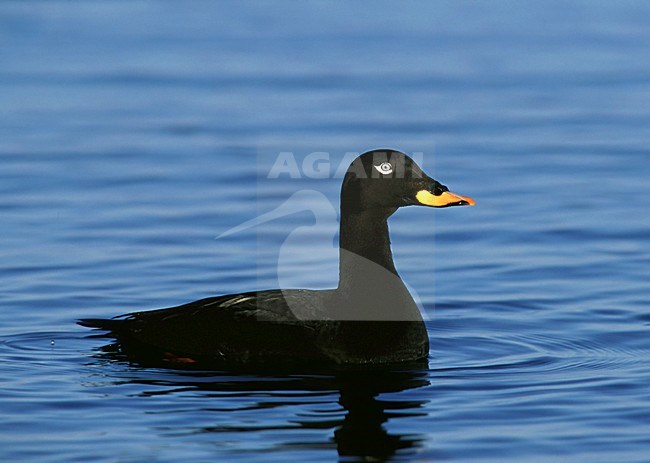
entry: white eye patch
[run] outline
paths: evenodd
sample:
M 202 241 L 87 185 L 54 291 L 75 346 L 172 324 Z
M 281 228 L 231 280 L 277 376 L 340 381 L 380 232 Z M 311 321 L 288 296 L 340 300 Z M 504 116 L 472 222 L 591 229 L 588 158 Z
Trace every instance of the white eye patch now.
M 388 162 L 384 162 L 377 166 L 373 166 L 376 170 L 382 174 L 387 175 L 392 173 L 393 171 L 393 166 Z

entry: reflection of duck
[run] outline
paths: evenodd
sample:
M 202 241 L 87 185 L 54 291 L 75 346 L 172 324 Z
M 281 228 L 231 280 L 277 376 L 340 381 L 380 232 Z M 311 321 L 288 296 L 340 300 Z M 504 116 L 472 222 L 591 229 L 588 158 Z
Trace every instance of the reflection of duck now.
M 241 451 L 250 451 L 251 437 L 266 448 L 273 447 L 301 452 L 305 461 L 316 459 L 315 455 L 335 449 L 344 462 L 350 457 L 362 458 L 366 461 L 389 461 L 398 452 L 403 455 L 413 452 L 426 440 L 425 430 L 420 432 L 407 425 L 407 432 L 399 424 L 412 418 L 426 415 L 427 403 L 415 390 L 429 385 L 426 361 L 399 365 L 400 369 L 367 369 L 315 374 L 293 370 L 288 374 L 272 370 L 267 376 L 256 371 L 252 374 L 227 372 L 222 375 L 203 372 L 167 370 L 163 376 L 158 370 L 128 370 L 128 374 L 122 376 L 119 369 L 113 369 L 100 379 L 99 387 L 105 381 L 112 385 L 140 390 L 142 395 L 166 395 L 174 399 L 173 433 L 177 436 L 201 434 L 205 436 L 204 442 L 214 442 L 224 453 L 231 449 L 240 459 L 247 460 Z M 389 430 L 384 426 L 389 419 L 396 420 Z M 100 358 L 113 359 L 112 355 L 102 354 Z M 185 400 L 191 400 L 191 406 L 186 406 Z M 222 459 L 228 460 L 227 455 L 222 455 Z M 224 440 L 228 445 L 220 445 Z
M 418 308 L 396 271 L 390 247 L 387 220 L 399 207 L 410 205 L 438 207 L 473 205 L 473 200 L 452 193 L 443 185 L 426 175 L 414 161 L 403 153 L 387 150 L 364 153 L 351 164 L 344 178 L 341 192 L 340 265 L 339 286 L 331 290 L 282 289 L 213 297 L 171 308 L 129 314 L 109 320 L 87 319 L 79 321 L 83 325 L 110 331 L 110 335 L 117 338 L 125 350 L 178 363 L 257 364 L 299 363 L 320 364 L 375 364 L 408 361 L 424 358 L 428 353 L 428 336 Z
M 424 437 L 414 433 L 395 434 L 387 432 L 383 425 L 391 417 L 398 417 L 402 418 L 426 415 L 423 410 L 426 402 L 421 400 L 391 400 L 391 393 L 430 384 L 423 375 L 408 371 L 394 372 L 357 372 L 336 375 L 340 385 L 340 396 L 339 403 L 347 412 L 343 422 L 334 434 L 338 452 L 341 457 L 361 457 L 365 461 L 381 461 L 390 460 L 397 450 L 402 451 L 418 446 Z M 376 398 L 382 393 L 381 401 Z

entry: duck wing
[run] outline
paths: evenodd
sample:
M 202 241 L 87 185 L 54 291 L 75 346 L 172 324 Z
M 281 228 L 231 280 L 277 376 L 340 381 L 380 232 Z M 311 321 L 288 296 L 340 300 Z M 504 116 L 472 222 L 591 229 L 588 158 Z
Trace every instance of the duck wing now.
M 110 319 L 84 319 L 77 321 L 80 325 L 108 331 L 107 336 L 116 338 L 124 351 L 134 355 L 140 353 L 199 362 L 214 361 L 249 363 L 285 358 L 299 360 L 303 357 L 312 359 L 322 355 L 314 344 L 313 328 L 309 324 L 298 320 L 289 307 L 294 304 L 313 305 L 323 291 L 299 290 L 269 290 L 207 298 L 174 307 L 126 314 Z

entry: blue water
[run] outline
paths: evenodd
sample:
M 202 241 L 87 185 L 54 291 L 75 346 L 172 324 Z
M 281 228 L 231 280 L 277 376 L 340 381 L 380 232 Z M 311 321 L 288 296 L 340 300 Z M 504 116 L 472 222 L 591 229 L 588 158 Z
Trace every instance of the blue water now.
M 377 461 L 583 462 L 650 462 L 650 213 L 650 59 L 650 5 L 646 2 L 279 2 L 256 4 L 233 2 L 4 2 L 0 8 L 0 461 L 58 462 L 351 461 L 373 456 Z M 457 192 L 476 198 L 476 208 L 400 210 L 390 221 L 396 266 L 423 306 L 432 345 L 427 368 L 366 372 L 278 373 L 190 372 L 142 368 L 102 356 L 105 340 L 91 337 L 74 320 L 174 305 L 212 295 L 283 286 L 331 287 L 337 281 L 334 238 L 340 178 L 335 172 L 348 153 L 386 146 L 421 154 L 425 170 Z M 315 201 L 291 200 L 291 214 L 215 240 L 222 233 L 275 208 L 306 189 Z M 299 177 L 267 178 L 280 152 L 293 153 Z M 312 152 L 329 152 L 329 166 L 301 163 Z

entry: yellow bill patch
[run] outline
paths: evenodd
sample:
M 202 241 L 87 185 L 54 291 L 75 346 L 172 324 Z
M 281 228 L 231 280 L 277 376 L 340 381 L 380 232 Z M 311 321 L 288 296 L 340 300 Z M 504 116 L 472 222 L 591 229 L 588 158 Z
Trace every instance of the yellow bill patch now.
M 426 190 L 421 190 L 416 195 L 416 199 L 420 204 L 435 207 L 442 207 L 454 205 L 475 205 L 475 201 L 471 198 L 462 196 L 449 192 L 444 192 L 440 195 L 435 195 Z

